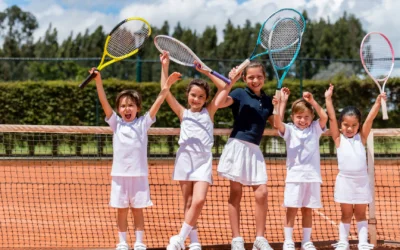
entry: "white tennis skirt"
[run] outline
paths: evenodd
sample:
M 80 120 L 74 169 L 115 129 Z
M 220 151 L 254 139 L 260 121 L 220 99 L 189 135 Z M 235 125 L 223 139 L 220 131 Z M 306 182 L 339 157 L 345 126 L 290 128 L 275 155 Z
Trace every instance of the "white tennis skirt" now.
M 175 165 L 173 175 L 173 180 L 184 181 L 204 181 L 212 184 L 212 152 L 198 152 L 190 151 L 185 149 L 179 148 L 176 155 Z
M 368 176 L 360 177 L 349 177 L 338 174 L 336 181 L 335 187 L 334 198 L 335 202 L 349 204 L 368 204 L 372 202 L 372 196 L 370 184 Z
M 230 138 L 224 148 L 218 164 L 218 175 L 233 181 L 238 182 L 244 185 L 259 185 L 267 183 L 267 174 L 265 160 L 258 145 L 237 139 Z

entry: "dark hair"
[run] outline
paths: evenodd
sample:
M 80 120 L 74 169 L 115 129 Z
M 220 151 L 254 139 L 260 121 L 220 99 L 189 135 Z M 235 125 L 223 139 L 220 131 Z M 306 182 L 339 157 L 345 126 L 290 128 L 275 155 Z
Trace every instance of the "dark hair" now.
M 264 76 L 266 79 L 266 70 L 264 65 L 260 62 L 256 61 L 252 61 L 243 71 L 241 76 L 245 78 L 247 74 L 248 69 L 251 68 L 256 68 L 260 67 L 262 70 Z
M 141 109 L 142 104 L 142 100 L 141 96 L 138 91 L 129 89 L 128 90 L 124 90 L 119 93 L 117 95 L 115 104 L 117 109 L 118 110 L 120 103 L 120 102 L 123 97 L 127 97 L 133 101 L 139 110 L 140 109 Z
M 359 133 L 359 131 L 362 126 L 361 127 L 362 118 L 360 110 L 353 106 L 346 106 L 341 112 L 339 116 L 339 126 L 340 128 L 344 117 L 345 116 L 355 116 L 359 122 L 360 124 L 358 131 Z
M 205 91 L 206 95 L 206 101 L 209 97 L 210 93 L 210 88 L 208 83 L 207 82 L 207 81 L 200 79 L 193 79 L 189 84 L 186 90 L 186 94 L 189 94 L 190 91 L 193 86 L 197 86 L 201 88 Z M 206 104 L 205 102 L 204 107 Z
M 302 98 L 295 100 L 292 105 L 291 112 L 293 114 L 300 112 L 304 112 L 305 110 L 309 110 L 314 116 L 314 109 L 312 105 L 308 102 Z

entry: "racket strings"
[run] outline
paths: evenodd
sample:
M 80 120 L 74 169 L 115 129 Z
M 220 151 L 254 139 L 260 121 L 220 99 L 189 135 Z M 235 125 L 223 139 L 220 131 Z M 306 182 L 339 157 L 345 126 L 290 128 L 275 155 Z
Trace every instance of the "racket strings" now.
M 273 26 L 281 20 L 285 18 L 289 18 L 293 19 L 298 22 L 299 27 L 301 34 L 302 35 L 305 29 L 305 21 L 303 17 L 298 13 L 297 12 L 290 9 L 281 9 L 283 10 L 276 12 L 273 16 L 269 17 L 272 18 L 266 22 L 264 25 L 261 32 L 260 37 L 259 37 L 261 45 L 264 49 L 268 49 L 269 47 L 269 37 Z M 293 42 L 296 43 L 297 41 Z
M 132 20 L 126 22 L 117 28 L 110 36 L 107 47 L 107 50 L 110 55 L 114 57 L 119 57 L 124 56 L 142 47 L 149 36 L 149 26 L 143 22 L 136 20 Z
M 379 34 L 370 34 L 367 38 L 362 47 L 362 54 L 366 68 L 374 78 L 378 79 L 385 79 L 391 72 L 394 57 L 390 46 L 385 38 Z
M 174 40 L 167 37 L 161 37 L 161 36 L 156 38 L 156 42 L 158 47 L 163 51 L 168 51 L 171 59 L 180 64 L 183 64 L 188 66 L 192 66 L 195 60 L 198 60 L 195 56 L 190 53 L 187 49 L 178 42 Z
M 273 62 L 278 69 L 282 69 L 286 67 L 291 64 L 292 59 L 297 55 L 299 49 L 300 43 L 300 30 L 298 25 L 295 20 L 291 19 L 281 19 L 275 26 L 275 27 L 271 33 L 270 44 L 270 56 Z

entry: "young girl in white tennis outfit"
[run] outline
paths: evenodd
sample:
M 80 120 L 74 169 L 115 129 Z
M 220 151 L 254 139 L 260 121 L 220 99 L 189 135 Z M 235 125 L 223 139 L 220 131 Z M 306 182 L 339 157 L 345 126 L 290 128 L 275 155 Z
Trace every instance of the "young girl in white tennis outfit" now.
M 195 250 L 200 250 L 201 246 L 198 239 L 196 223 L 206 199 L 206 195 L 210 184 L 212 184 L 212 161 L 213 131 L 213 124 L 214 116 L 218 108 L 215 104 L 215 97 L 211 102 L 207 103 L 210 90 L 208 83 L 201 79 L 194 79 L 189 83 L 186 94 L 187 94 L 189 108 L 185 109 L 171 94 L 167 96 L 167 102 L 171 108 L 178 117 L 181 123 L 180 137 L 178 142 L 179 148 L 176 154 L 175 166 L 173 174 L 173 180 L 179 181 L 181 188 L 184 201 L 184 221 L 181 229 L 178 235 L 172 236 L 167 247 L 168 250 L 178 250 L 185 249 L 184 242 L 189 235 L 191 242 L 188 249 Z M 198 64 L 196 69 L 210 78 L 220 91 L 225 85 L 225 83 L 210 73 L 201 69 Z M 166 78 L 169 66 L 169 54 L 166 52 L 159 56 L 162 64 L 162 75 Z
M 106 115 L 106 121 L 113 130 L 113 161 L 111 173 L 112 179 L 111 189 L 110 206 L 117 208 L 117 223 L 118 227 L 119 243 L 116 248 L 118 250 L 128 250 L 129 246 L 127 242 L 127 218 L 130 207 L 134 217 L 136 241 L 134 245 L 134 250 L 145 250 L 147 246 L 143 245 L 144 225 L 143 208 L 148 207 L 153 205 L 150 196 L 148 177 L 147 148 L 147 132 L 150 127 L 155 121 L 155 116 L 166 97 L 169 92 L 170 86 L 179 79 L 180 75 L 175 74 L 168 78 L 161 91 L 149 111 L 142 116 L 138 115 L 141 109 L 142 100 L 138 92 L 134 90 L 124 90 L 117 95 L 116 102 L 116 108 L 119 115 L 112 109 L 107 99 L 103 86 L 100 72 L 97 72 L 95 79 L 98 95 L 103 109 Z M 95 72 L 94 67 L 89 73 Z
M 287 157 L 286 165 L 287 172 L 284 196 L 284 207 L 287 207 L 284 231 L 285 240 L 283 247 L 284 250 L 294 250 L 295 246 L 292 238 L 295 219 L 298 208 L 301 208 L 303 232 L 302 249 L 309 250 L 316 249 L 311 241 L 312 221 L 312 209 L 318 208 L 322 207 L 321 202 L 320 187 L 322 180 L 320 170 L 320 158 L 319 143 L 320 137 L 325 130 L 328 117 L 324 110 L 314 99 L 312 94 L 304 91 L 302 99 L 298 99 L 292 104 L 291 117 L 293 123 L 284 124 L 277 115 L 274 119 L 274 123 L 280 135 L 286 141 Z M 273 102 L 274 106 L 279 106 L 281 101 L 274 97 Z M 314 109 L 320 118 L 314 121 Z
M 375 102 L 364 123 L 362 125 L 361 113 L 357 108 L 350 106 L 343 109 L 340 114 L 339 125 L 337 122 L 335 112 L 332 101 L 332 96 L 334 87 L 331 83 L 329 88 L 325 93 L 326 106 L 329 117 L 331 135 L 336 147 L 337 153 L 339 173 L 336 180 L 334 196 L 334 200 L 340 204 L 342 213 L 341 220 L 339 227 L 339 239 L 338 243 L 334 245 L 336 250 L 349 250 L 348 238 L 352 217 L 354 216 L 357 222 L 359 240 L 358 249 L 362 250 L 373 249 L 373 245 L 368 243 L 368 223 L 366 217 L 366 209 L 368 204 L 372 201 L 371 184 L 368 177 L 365 145 L 372 126 L 373 121 L 379 112 L 382 98 L 386 100 L 386 94 L 382 93 L 377 97 Z

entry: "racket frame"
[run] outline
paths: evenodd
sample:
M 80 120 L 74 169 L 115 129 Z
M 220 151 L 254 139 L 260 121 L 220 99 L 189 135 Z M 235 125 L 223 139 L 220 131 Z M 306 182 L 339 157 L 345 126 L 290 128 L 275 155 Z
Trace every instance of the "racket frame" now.
M 99 64 L 95 69 L 95 71 L 88 76 L 78 87 L 83 88 L 96 76 L 96 72 L 100 71 L 111 64 L 122 60 L 127 58 L 130 57 L 138 52 L 143 46 L 148 38 L 150 37 L 151 33 L 151 27 L 149 23 L 144 19 L 140 17 L 131 17 L 121 21 L 121 22 L 116 25 L 108 35 L 106 39 L 101 60 Z M 132 20 L 136 20 L 141 21 L 144 23 L 148 26 L 148 31 L 147 38 L 143 42 L 140 47 L 137 48 L 131 52 L 122 56 L 117 57 L 110 54 L 107 49 L 110 38 L 111 40 L 111 35 L 122 25 L 127 22 Z M 105 63 L 104 63 L 106 56 L 113 58 Z
M 230 79 L 215 71 L 210 68 L 203 62 L 201 60 L 187 45 L 175 38 L 170 36 L 164 35 L 159 35 L 154 38 L 154 43 L 157 49 L 162 53 L 165 51 L 169 52 L 168 51 L 161 48 L 157 41 L 158 38 L 162 38 L 170 40 L 174 42 L 180 46 L 196 60 L 200 65 L 202 69 L 207 71 L 218 78 L 225 82 L 225 83 L 229 84 L 231 83 Z M 183 62 L 175 58 L 170 54 L 170 60 L 174 61 L 174 62 L 184 66 L 195 67 L 197 66 L 193 63 L 189 63 Z
M 269 16 L 263 23 L 259 31 L 257 41 L 251 55 L 236 68 L 237 74 L 241 72 L 249 65 L 252 60 L 263 55 L 266 55 L 270 53 L 269 50 L 269 44 L 266 49 L 262 44 L 262 33 L 265 26 L 267 22 L 275 17 L 275 16 L 284 11 L 291 11 L 296 13 L 301 19 L 304 25 L 301 31 L 301 34 L 300 38 L 302 36 L 305 30 L 306 26 L 306 21 L 304 17 L 301 13 L 294 9 L 290 8 L 282 8 L 284 9 L 280 9 Z M 265 49 L 262 53 L 255 54 L 259 46 L 260 45 Z M 280 17 L 279 19 L 275 21 L 273 27 L 279 21 L 284 18 L 290 18 L 298 22 L 297 20 L 291 17 Z
M 373 31 L 365 35 L 361 43 L 360 48 L 360 58 L 364 69 L 369 76 L 375 83 L 379 90 L 381 94 L 382 92 L 383 94 L 386 83 L 390 76 L 394 67 L 394 50 L 392 45 L 390 41 L 387 37 L 387 36 L 380 32 Z M 371 74 L 366 65 L 363 54 L 364 43 L 368 36 L 375 34 L 382 36 L 387 42 L 390 48 L 392 55 L 392 62 L 391 67 L 387 76 L 382 79 L 377 79 Z M 382 97 L 381 100 L 382 118 L 383 120 L 387 120 L 389 119 L 387 110 L 387 106 L 386 102 Z M 382 87 L 379 82 L 383 82 Z
M 274 25 L 271 31 L 268 44 L 269 46 L 268 50 L 272 53 L 278 53 L 293 46 L 296 46 L 296 51 L 289 63 L 285 66 L 283 67 L 279 67 L 274 63 L 274 59 L 270 54 L 269 58 L 277 79 L 277 86 L 276 90 L 275 95 L 279 100 L 280 98 L 280 93 L 282 86 L 284 80 L 291 67 L 294 63 L 299 53 L 301 45 L 302 34 L 300 29 L 300 25 L 298 21 L 292 18 L 285 17 L 280 19 L 274 24 Z M 271 50 L 270 48 L 274 30 L 279 23 L 285 20 L 291 20 L 295 23 L 297 28 L 298 28 L 299 33 L 298 34 L 298 39 L 296 39 L 294 43 L 284 48 L 281 48 L 277 50 Z M 274 107 L 273 113 L 274 115 L 279 114 L 279 107 L 278 105 Z M 278 69 L 279 70 L 284 70 L 284 71 L 281 77 L 279 77 Z

